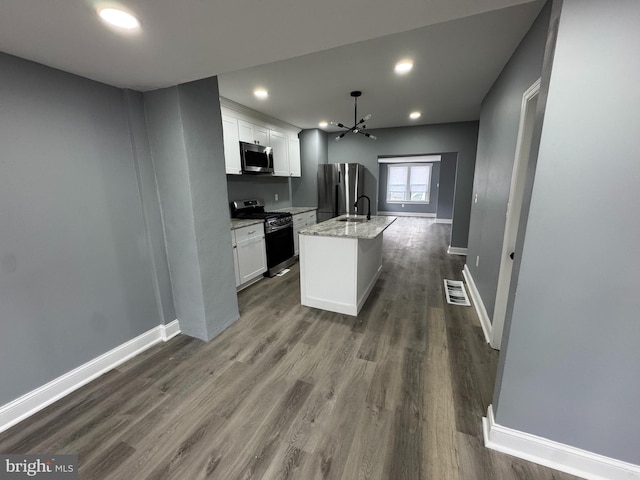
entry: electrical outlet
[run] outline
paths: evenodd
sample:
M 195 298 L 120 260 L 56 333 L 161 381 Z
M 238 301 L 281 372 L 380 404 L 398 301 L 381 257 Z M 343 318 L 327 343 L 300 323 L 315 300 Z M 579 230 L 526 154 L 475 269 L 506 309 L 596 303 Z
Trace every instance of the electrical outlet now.
M 477 205 L 478 201 L 478 195 L 477 193 L 475 194 L 474 203 L 476 203 Z
M 478 267 L 479 263 L 479 256 L 476 256 L 476 259 L 475 264 L 476 268 Z
M 275 201 L 277 202 L 279 198 L 278 194 L 276 192 L 275 197 Z

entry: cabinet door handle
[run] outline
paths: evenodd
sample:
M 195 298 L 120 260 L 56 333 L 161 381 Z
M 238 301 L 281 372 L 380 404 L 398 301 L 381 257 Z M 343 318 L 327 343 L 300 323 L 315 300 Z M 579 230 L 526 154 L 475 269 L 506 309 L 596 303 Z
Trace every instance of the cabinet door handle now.
M 250 235 L 256 233 L 256 231 L 248 231 L 249 236 Z

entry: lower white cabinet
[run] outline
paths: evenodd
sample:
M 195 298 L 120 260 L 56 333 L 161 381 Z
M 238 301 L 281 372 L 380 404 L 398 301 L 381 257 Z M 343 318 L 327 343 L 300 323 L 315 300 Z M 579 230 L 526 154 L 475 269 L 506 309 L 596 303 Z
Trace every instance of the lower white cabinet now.
M 294 254 L 299 256 L 299 231 L 309 226 L 316 224 L 316 212 L 314 209 L 313 211 L 301 213 L 293 215 L 293 223 L 294 245 Z
M 231 233 L 233 252 L 233 256 L 235 276 L 235 286 L 237 287 L 241 284 L 240 279 L 240 277 L 238 265 L 238 258 L 237 245 L 236 240 L 235 231 L 232 230 Z
M 234 252 L 234 260 L 236 263 L 236 286 L 242 285 L 262 275 L 267 269 L 265 236 L 263 224 L 257 224 L 232 230 L 232 239 L 235 245 Z

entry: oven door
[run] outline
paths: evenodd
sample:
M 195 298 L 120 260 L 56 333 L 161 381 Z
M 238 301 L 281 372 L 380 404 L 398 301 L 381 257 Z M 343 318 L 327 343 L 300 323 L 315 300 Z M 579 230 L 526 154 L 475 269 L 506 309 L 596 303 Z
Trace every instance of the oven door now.
M 293 226 L 294 225 L 290 224 L 276 229 L 265 234 L 268 274 L 272 277 L 278 270 L 274 271 L 275 268 L 281 265 L 285 268 L 294 255 Z

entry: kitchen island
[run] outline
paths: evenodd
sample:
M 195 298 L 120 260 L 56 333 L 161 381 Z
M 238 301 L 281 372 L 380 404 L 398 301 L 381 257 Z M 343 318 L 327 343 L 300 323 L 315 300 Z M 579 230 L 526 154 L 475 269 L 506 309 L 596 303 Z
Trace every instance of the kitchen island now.
M 395 221 L 397 217 L 381 216 L 373 216 L 368 221 L 365 215 L 343 215 L 309 227 L 300 231 L 300 271 L 301 301 L 302 305 L 350 315 L 357 316 L 374 286 L 382 270 L 383 231 Z

